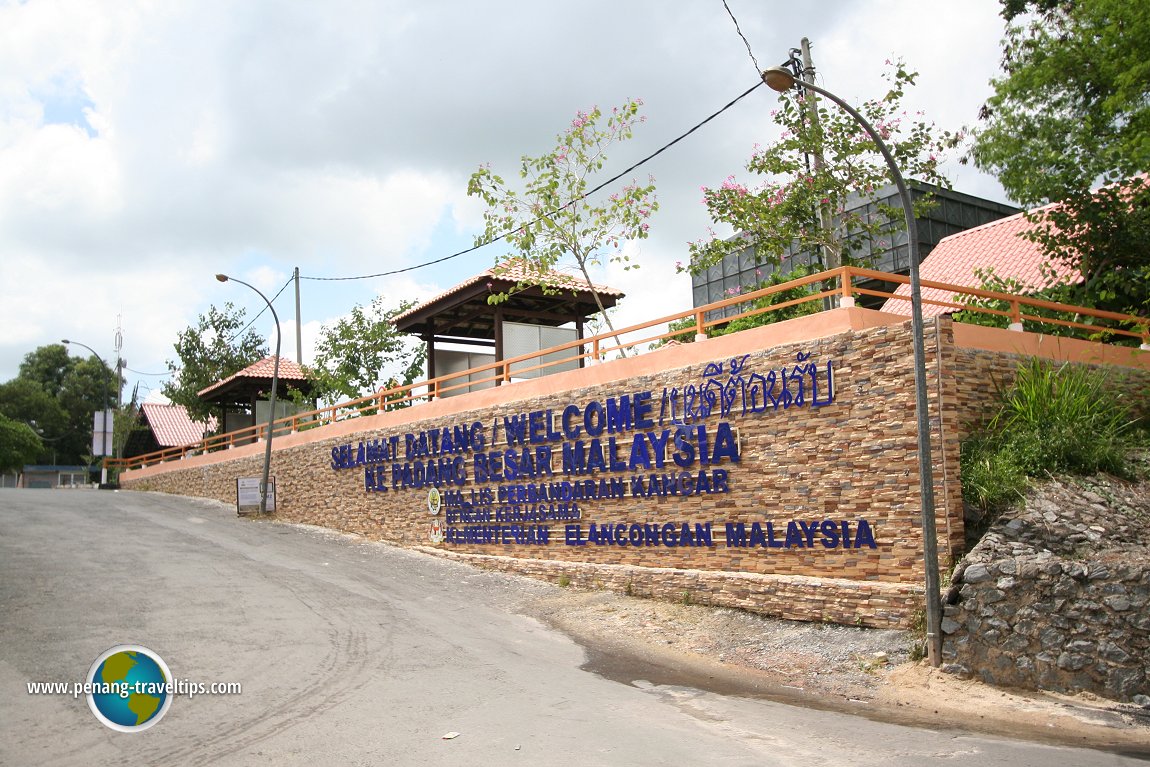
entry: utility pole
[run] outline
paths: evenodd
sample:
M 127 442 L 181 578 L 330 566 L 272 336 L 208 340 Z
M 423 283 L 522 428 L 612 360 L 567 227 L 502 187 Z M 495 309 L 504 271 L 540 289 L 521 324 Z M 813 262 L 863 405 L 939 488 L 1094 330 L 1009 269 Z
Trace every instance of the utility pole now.
M 122 314 L 117 314 L 117 326 L 115 334 L 115 345 L 117 376 L 117 408 L 122 408 L 123 369 L 127 363 L 122 359 L 121 354 L 123 344 L 122 333 Z
M 115 336 L 115 345 L 117 380 L 117 407 L 112 419 L 114 425 L 116 415 L 120 413 L 122 408 L 123 372 L 126 363 L 121 354 L 123 345 L 122 332 L 122 314 L 118 314 Z M 113 452 L 116 458 L 121 458 L 126 434 L 119 434 L 120 439 L 116 440 L 118 432 L 113 425 Z
M 294 269 L 295 295 L 296 333 L 296 362 L 301 366 L 303 365 L 302 348 L 302 333 L 301 329 L 302 325 L 300 297 L 300 278 L 299 269 L 297 265 Z
M 824 231 L 823 260 L 823 270 L 836 269 L 842 265 L 841 250 L 833 233 L 834 226 L 833 217 L 829 204 L 820 204 L 817 214 L 820 228 Z M 809 112 L 809 117 L 814 131 L 815 139 L 810 156 L 813 172 L 818 173 L 824 167 L 823 137 L 818 109 L 818 98 L 814 91 L 807 89 L 804 95 L 804 103 Z M 811 55 L 809 39 L 805 37 L 801 39 L 800 50 L 803 64 L 802 81 L 814 85 L 816 72 Z M 837 303 L 837 296 L 832 295 L 824 298 L 824 309 L 834 308 Z

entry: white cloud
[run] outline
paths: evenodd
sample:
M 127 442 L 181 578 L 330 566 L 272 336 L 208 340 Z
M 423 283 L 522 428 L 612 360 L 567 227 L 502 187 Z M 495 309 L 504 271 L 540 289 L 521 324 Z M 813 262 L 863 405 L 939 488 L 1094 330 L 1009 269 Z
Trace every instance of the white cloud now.
M 0 381 L 13 377 L 23 353 L 68 335 L 111 355 L 115 318 L 123 313 L 125 356 L 136 370 L 161 371 L 178 333 L 212 304 L 230 300 L 255 314 L 261 302 L 211 279 L 224 271 L 274 293 L 298 265 L 306 276 L 349 276 L 394 271 L 466 247 L 482 229 L 482 204 L 466 197 L 466 178 L 483 161 L 513 179 L 520 155 L 544 153 L 576 110 L 642 96 L 648 121 L 628 144 L 614 148 L 607 167 L 618 170 L 670 140 L 756 82 L 750 59 L 721 3 L 590 2 L 578 8 L 497 0 L 476 11 L 456 3 L 342 0 L 322 4 L 199 0 L 41 0 L 0 6 L 0 323 Z M 906 0 L 835 1 L 793 6 L 784 21 L 749 0 L 729 0 L 762 67 L 780 62 L 804 34 L 812 39 L 824 84 L 844 97 L 869 96 L 882 60 L 898 52 L 923 73 L 913 100 L 949 129 L 971 120 L 997 62 L 998 6 L 994 0 L 934 3 L 926 20 L 922 4 Z M 773 95 L 763 88 L 634 174 L 655 176 L 661 205 L 635 272 L 602 271 L 602 280 L 629 292 L 620 313 L 625 323 L 690 305 L 689 281 L 672 267 L 708 226 L 698 189 L 740 171 L 754 143 L 771 141 Z M 303 283 L 305 360 L 321 324 L 382 293 L 390 300 L 430 297 L 490 265 L 499 252 L 492 247 L 428 269 L 364 281 Z M 294 356 L 294 311 L 289 288 L 275 305 L 284 321 L 285 354 Z M 992 194 L 995 184 L 963 168 L 973 193 Z M 270 319 L 260 318 L 256 330 L 271 335 Z

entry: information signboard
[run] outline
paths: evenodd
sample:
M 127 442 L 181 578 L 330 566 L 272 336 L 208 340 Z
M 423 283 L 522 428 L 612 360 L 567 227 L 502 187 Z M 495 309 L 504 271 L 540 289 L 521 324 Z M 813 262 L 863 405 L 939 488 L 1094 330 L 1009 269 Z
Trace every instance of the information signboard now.
M 261 495 L 261 477 L 241 477 L 236 479 L 237 487 L 237 514 L 258 513 L 260 509 Z M 275 478 L 270 476 L 268 486 L 266 511 L 274 512 L 276 508 Z

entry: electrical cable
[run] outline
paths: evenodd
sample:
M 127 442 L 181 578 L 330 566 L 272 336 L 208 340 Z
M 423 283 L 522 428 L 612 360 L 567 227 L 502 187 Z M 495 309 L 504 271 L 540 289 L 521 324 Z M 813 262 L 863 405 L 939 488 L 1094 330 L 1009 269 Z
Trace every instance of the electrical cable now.
M 743 42 L 755 68 L 756 75 L 761 76 L 762 69 L 752 51 L 749 41 L 743 33 L 737 20 L 726 1 L 728 0 L 722 0 L 723 5 L 734 24 L 736 30 Z
M 472 252 L 501 240 L 513 233 L 553 215 L 585 199 L 650 161 L 681 141 L 732 107 L 763 84 L 762 80 L 729 102 L 724 106 L 679 136 L 652 153 L 576 198 L 555 209 L 536 218 L 520 227 L 502 233 L 491 239 L 463 250 L 435 259 L 406 267 L 373 274 L 347 277 L 332 277 L 300 276 L 300 280 L 325 281 L 347 281 L 369 279 L 408 272 L 447 261 Z
M 246 332 L 259 318 L 269 308 L 266 304 L 245 326 L 228 340 L 229 345 Z M 294 280 L 294 275 L 293 274 L 270 300 L 268 304 L 273 303 Z

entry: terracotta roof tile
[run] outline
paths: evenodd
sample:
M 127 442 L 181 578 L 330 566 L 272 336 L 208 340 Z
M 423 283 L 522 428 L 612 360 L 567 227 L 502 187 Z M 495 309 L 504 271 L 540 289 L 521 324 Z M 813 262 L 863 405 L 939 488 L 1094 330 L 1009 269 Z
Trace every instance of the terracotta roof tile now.
M 142 403 L 141 408 L 157 442 L 160 447 L 173 447 L 193 443 L 203 439 L 205 431 L 213 431 L 216 427 L 216 417 L 209 418 L 207 425 L 192 420 L 182 405 L 151 403 Z
M 200 397 L 238 378 L 271 379 L 274 373 L 275 355 L 271 355 L 254 363 L 232 375 L 205 388 L 197 393 Z M 308 380 L 299 364 L 292 360 L 281 357 L 279 363 L 279 380 L 284 381 L 296 380 L 301 381 Z
M 974 270 L 992 268 L 996 276 L 1016 280 L 1028 288 L 1037 290 L 1049 285 L 1040 268 L 1049 261 L 1038 245 L 1019 235 L 1033 226 L 1021 213 L 944 237 L 920 265 L 920 280 L 941 282 L 966 287 L 981 288 L 982 284 Z M 888 299 L 881 309 L 885 312 L 908 315 L 911 311 L 909 300 Z M 953 292 L 924 287 L 922 293 L 923 300 L 954 301 Z M 923 303 L 923 316 L 934 316 L 954 310 L 946 307 Z M 1071 275 L 1074 271 L 1059 264 L 1051 263 L 1059 277 Z M 910 297 L 910 285 L 900 285 L 895 294 Z

